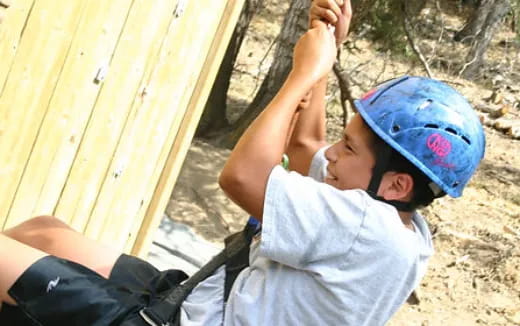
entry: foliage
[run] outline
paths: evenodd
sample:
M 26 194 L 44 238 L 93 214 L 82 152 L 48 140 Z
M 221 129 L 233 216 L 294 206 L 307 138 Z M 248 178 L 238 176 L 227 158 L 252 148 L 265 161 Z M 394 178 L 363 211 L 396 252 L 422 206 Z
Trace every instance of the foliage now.
M 407 38 L 403 24 L 405 17 L 412 21 L 418 16 L 425 3 L 425 0 L 420 0 L 411 2 L 404 0 L 374 0 L 373 4 L 364 19 L 364 26 L 368 28 L 368 37 L 377 44 L 379 45 L 382 52 L 389 52 L 393 55 L 402 56 L 409 59 L 414 55 Z
M 403 54 L 407 52 L 408 43 L 407 43 L 402 23 L 402 14 L 401 1 L 397 1 L 377 0 L 371 10 L 366 22 L 370 27 L 370 37 L 381 46 L 383 51 L 389 50 L 398 54 Z

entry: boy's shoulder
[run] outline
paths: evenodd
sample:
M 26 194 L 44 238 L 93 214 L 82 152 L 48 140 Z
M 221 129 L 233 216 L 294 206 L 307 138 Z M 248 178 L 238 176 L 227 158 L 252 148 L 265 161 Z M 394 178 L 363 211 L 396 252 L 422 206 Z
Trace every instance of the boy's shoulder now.
M 414 230 L 407 228 L 403 223 L 395 208 L 385 203 L 369 198 L 373 202 L 372 207 L 379 207 L 378 210 L 368 209 L 364 227 L 385 242 L 386 249 L 392 251 L 392 253 L 405 259 L 415 259 L 418 257 L 429 258 L 433 253 L 433 246 L 431 233 L 425 220 L 419 212 L 414 212 L 412 219 Z

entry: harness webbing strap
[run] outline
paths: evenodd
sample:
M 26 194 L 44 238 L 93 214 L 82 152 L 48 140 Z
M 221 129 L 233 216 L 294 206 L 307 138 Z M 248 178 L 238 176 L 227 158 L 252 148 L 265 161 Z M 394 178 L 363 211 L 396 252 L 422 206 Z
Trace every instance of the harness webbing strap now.
M 232 286 L 241 271 L 245 268 L 249 266 L 249 258 L 250 244 L 254 235 L 257 230 L 256 225 L 248 223 L 243 231 L 230 236 L 225 239 L 225 249 L 227 258 L 225 264 L 226 271 L 224 293 L 224 304 L 226 303 L 231 291 Z
M 212 258 L 209 262 L 193 275 L 184 283 L 172 289 L 171 293 L 156 303 L 144 308 L 140 311 L 140 315 L 151 325 L 155 326 L 172 325 L 170 322 L 178 322 L 175 320 L 179 318 L 178 312 L 184 300 L 188 296 L 195 286 L 212 274 L 218 268 L 223 265 L 227 257 L 224 250 Z M 146 320 L 148 317 L 155 325 Z
M 227 300 L 233 283 L 241 270 L 249 265 L 249 246 L 257 227 L 248 223 L 243 231 L 233 234 L 225 239 L 225 249 L 215 256 L 205 265 L 182 284 L 172 289 L 170 293 L 162 299 L 141 310 L 139 314 L 146 323 L 153 326 L 169 326 L 180 325 L 180 317 L 179 310 L 183 302 L 186 298 L 197 285 L 213 274 L 222 265 L 226 264 L 226 273 L 224 299 L 224 304 Z M 132 326 L 134 325 L 122 323 L 123 326 Z

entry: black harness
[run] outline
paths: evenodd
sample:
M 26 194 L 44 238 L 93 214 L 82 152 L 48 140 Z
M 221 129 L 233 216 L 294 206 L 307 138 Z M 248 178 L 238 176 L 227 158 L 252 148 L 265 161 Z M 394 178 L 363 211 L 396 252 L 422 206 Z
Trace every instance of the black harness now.
M 250 221 L 242 231 L 234 234 L 225 239 L 225 248 L 185 282 L 177 287 L 173 288 L 169 294 L 157 302 L 139 311 L 140 318 L 136 318 L 123 322 L 121 326 L 140 326 L 144 325 L 159 326 L 180 326 L 180 308 L 183 302 L 193 289 L 198 284 L 213 274 L 220 266 L 225 265 L 224 305 L 226 304 L 228 298 L 233 284 L 239 273 L 245 268 L 249 266 L 249 252 L 250 244 L 254 235 L 258 230 L 258 225 Z

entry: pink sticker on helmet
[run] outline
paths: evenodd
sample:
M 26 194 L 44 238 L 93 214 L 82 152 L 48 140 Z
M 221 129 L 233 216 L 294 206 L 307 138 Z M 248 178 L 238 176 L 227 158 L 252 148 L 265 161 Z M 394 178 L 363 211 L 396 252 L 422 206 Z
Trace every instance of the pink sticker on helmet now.
M 435 134 L 430 135 L 427 140 L 427 145 L 430 150 L 440 157 L 444 157 L 448 155 L 451 151 L 452 146 L 450 142 L 439 134 L 435 132 Z
M 372 96 L 378 89 L 379 88 L 375 88 L 373 89 L 372 89 L 366 93 L 362 96 L 362 100 L 366 100 Z

